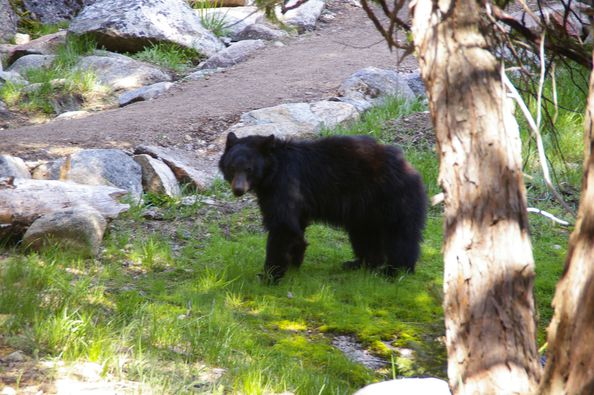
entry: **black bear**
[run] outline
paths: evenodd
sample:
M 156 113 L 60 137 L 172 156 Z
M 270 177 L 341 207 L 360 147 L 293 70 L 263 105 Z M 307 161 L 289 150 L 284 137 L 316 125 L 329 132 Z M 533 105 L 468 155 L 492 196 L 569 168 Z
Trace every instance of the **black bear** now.
M 403 153 L 399 147 L 378 144 L 374 139 L 366 136 L 339 136 L 323 138 L 313 141 L 296 141 L 276 139 L 274 135 L 239 138 L 233 133 L 228 133 L 225 150 L 219 162 L 219 168 L 237 197 L 251 190 L 256 194 L 265 227 L 268 231 L 265 266 L 265 273 L 270 280 L 275 281 L 281 278 L 290 266 L 301 266 L 307 244 L 304 238 L 304 230 L 311 222 L 321 222 L 344 228 L 348 233 L 356 259 L 344 265 L 349 268 L 365 267 L 382 271 L 392 277 L 399 268 L 413 272 L 419 255 L 427 204 L 425 189 L 420 175 L 404 158 Z

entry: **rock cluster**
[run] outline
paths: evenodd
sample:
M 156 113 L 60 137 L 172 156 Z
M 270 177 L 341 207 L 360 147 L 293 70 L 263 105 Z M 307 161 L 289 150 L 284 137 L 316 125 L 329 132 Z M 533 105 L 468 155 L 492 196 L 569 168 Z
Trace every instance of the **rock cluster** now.
M 270 42 L 281 45 L 281 41 L 289 38 L 290 34 L 267 21 L 263 11 L 245 1 L 231 2 L 234 7 L 220 7 L 220 2 L 206 2 L 214 8 L 191 9 L 185 0 L 142 0 L 133 2 L 125 0 L 49 0 L 45 1 L 25 0 L 21 5 L 29 16 L 47 24 L 67 20 L 71 21 L 68 31 L 61 31 L 32 40 L 26 35 L 16 34 L 16 16 L 7 0 L 0 1 L 0 33 L 0 42 L 16 37 L 18 44 L 0 44 L 0 58 L 7 67 L 5 72 L 0 66 L 0 87 L 7 81 L 22 86 L 23 92 L 32 93 L 42 88 L 43 84 L 30 84 L 25 78 L 29 69 L 53 68 L 58 48 L 66 43 L 67 35 L 83 35 L 93 37 L 102 50 L 80 58 L 74 70 L 92 71 L 104 91 L 118 96 L 117 102 L 121 107 L 138 101 L 151 100 L 168 90 L 176 79 L 189 80 L 202 78 L 207 70 L 218 71 L 235 65 L 253 56 Z M 151 64 L 132 59 L 129 54 L 159 43 L 171 43 L 195 50 L 206 59 L 193 70 L 189 70 L 181 75 Z M 288 26 L 299 32 L 313 29 L 324 7 L 323 0 L 311 0 L 302 6 L 285 14 L 277 9 L 278 19 Z M 52 106 L 56 115 L 80 111 L 85 105 L 83 97 L 69 94 L 56 99 Z M 218 37 L 206 29 L 213 23 L 222 27 Z M 59 78 L 50 82 L 54 87 L 64 86 L 67 81 Z M 3 108 L 3 112 L 9 113 L 9 109 Z

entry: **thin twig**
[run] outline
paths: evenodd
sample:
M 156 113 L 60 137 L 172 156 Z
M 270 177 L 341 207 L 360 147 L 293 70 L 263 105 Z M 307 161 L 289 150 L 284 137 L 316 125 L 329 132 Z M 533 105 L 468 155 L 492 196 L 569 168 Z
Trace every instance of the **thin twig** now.
M 537 208 L 529 207 L 528 206 L 527 211 L 530 213 L 534 213 L 539 214 L 554 221 L 555 222 L 563 226 L 570 226 L 571 224 L 570 222 L 560 219 L 556 217 L 552 214 L 546 211 Z
M 512 97 L 515 99 L 523 113 L 525 118 L 534 134 L 536 138 L 537 146 L 545 183 L 557 201 L 562 205 L 564 209 L 574 217 L 576 217 L 575 210 L 570 207 L 563 199 L 552 183 L 551 180 L 541 135 L 532 115 L 521 97 L 511 82 L 505 74 L 502 67 L 502 78 L 505 85 L 509 90 Z

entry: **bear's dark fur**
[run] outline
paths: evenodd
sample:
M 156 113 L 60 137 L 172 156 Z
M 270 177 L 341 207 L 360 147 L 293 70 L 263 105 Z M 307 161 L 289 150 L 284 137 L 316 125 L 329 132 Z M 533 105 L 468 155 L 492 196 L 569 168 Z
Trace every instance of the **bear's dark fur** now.
M 344 228 L 348 233 L 356 259 L 345 266 L 353 268 L 364 267 L 381 270 L 388 275 L 394 275 L 398 269 L 413 271 L 418 258 L 425 219 L 427 202 L 424 186 L 418 172 L 406 162 L 400 149 L 394 146 L 380 145 L 367 136 L 322 138 L 311 142 L 283 141 L 274 137 L 252 136 L 241 138 L 229 132 L 219 167 L 237 197 L 251 190 L 256 194 L 268 235 L 265 266 L 266 274 L 274 281 L 282 277 L 290 266 L 299 266 L 303 261 L 306 244 L 304 237 L 305 228 L 312 222 L 321 222 Z

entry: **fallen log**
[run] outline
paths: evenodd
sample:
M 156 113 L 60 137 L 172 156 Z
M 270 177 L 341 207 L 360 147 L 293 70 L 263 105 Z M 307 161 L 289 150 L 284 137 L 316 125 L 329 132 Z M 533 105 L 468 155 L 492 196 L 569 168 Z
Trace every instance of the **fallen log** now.
M 10 178 L 0 178 L 0 239 L 19 237 L 24 233 L 31 223 L 41 216 L 57 210 L 83 205 L 93 207 L 107 219 L 114 219 L 121 213 L 129 209 L 129 205 L 120 203 L 118 199 L 129 193 L 122 189 L 109 186 L 86 185 L 63 181 Z

